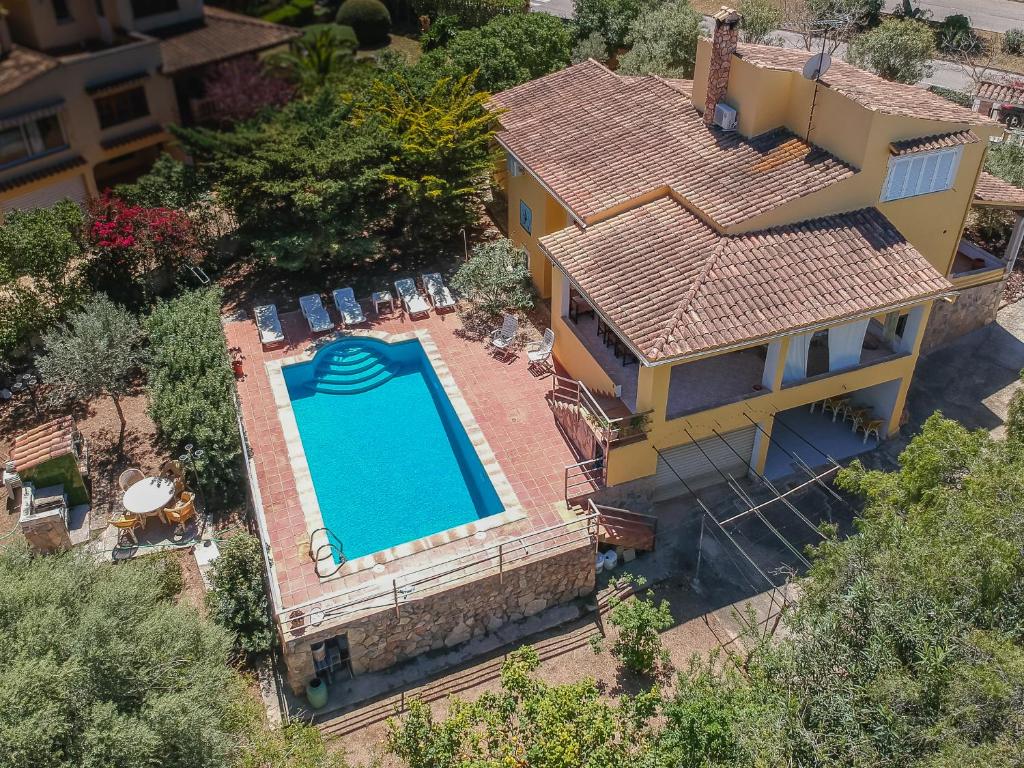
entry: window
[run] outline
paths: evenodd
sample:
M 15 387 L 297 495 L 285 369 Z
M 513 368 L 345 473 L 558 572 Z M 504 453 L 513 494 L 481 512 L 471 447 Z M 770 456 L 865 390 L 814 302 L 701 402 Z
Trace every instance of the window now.
M 520 226 L 528 233 L 532 233 L 532 210 L 526 204 L 524 201 L 520 201 Z
M 888 174 L 883 188 L 882 201 L 896 200 L 951 189 L 956 173 L 961 155 L 961 146 L 932 152 L 914 154 L 890 158 Z
M 41 155 L 63 147 L 66 143 L 58 117 L 53 114 L 0 130 L 0 165 L 6 165 Z
M 71 21 L 72 19 L 67 3 L 67 0 L 52 0 L 52 4 L 55 14 L 56 20 L 59 22 L 64 22 Z
M 510 176 L 515 177 L 523 175 L 523 166 L 510 154 L 508 155 L 507 164 Z
M 139 86 L 134 88 L 94 99 L 101 128 L 106 128 L 117 125 L 148 115 L 149 111 L 144 86 Z
M 132 13 L 135 18 L 144 18 L 144 17 L 173 12 L 178 10 L 178 4 L 177 0 L 132 0 Z

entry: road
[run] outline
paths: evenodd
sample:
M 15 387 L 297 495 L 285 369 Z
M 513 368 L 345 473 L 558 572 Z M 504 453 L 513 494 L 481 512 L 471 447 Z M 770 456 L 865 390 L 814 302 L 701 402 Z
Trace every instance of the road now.
M 978 29 L 1004 33 L 1011 28 L 1024 28 L 1024 3 L 1013 0 L 921 0 L 917 3 L 921 8 L 932 11 L 932 20 L 938 21 L 957 13 L 967 15 L 971 20 L 972 26 Z M 902 6 L 902 0 L 886 0 L 885 9 L 890 12 Z
M 921 86 L 934 85 L 972 93 L 974 87 L 969 76 L 960 66 L 946 61 L 932 60 L 932 75 L 921 81 Z M 531 10 L 537 12 L 546 12 L 565 19 L 572 19 L 574 4 L 573 0 L 531 0 Z M 1024 3 L 1013 0 L 968 0 L 973 5 L 1014 6 L 1018 11 L 1016 18 L 1019 25 L 1024 27 Z M 799 34 L 778 29 L 776 33 L 783 41 L 785 48 L 803 48 L 803 39 Z M 710 16 L 704 16 L 705 30 L 709 30 L 714 26 Z M 991 70 L 989 75 L 997 77 L 1002 74 L 1012 77 L 1020 77 L 1009 73 L 1003 73 L 997 70 Z M 846 49 L 844 44 L 836 52 L 840 58 L 845 58 Z

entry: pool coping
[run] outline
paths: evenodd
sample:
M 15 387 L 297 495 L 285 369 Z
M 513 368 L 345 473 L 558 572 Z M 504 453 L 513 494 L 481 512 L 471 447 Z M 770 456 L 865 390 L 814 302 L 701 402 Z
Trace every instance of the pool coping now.
M 320 349 L 343 338 L 364 337 L 392 344 L 418 340 L 482 464 L 487 475 L 504 508 L 502 512 L 350 560 L 334 573 L 319 579 L 321 583 L 338 579 L 491 530 L 527 518 L 513 489 L 429 331 L 424 329 L 395 334 L 365 329 L 346 329 L 321 336 L 299 354 L 265 362 L 270 387 L 283 433 L 289 462 L 306 526 L 306 541 L 314 553 L 329 542 L 323 530 L 325 526 L 283 373 L 283 367 L 311 361 Z

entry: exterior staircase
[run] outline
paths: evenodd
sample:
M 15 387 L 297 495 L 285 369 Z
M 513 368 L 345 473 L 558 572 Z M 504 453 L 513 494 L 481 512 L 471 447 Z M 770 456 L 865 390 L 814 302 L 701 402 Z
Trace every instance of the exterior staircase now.
M 343 346 L 327 353 L 317 363 L 311 387 L 318 392 L 333 394 L 356 394 L 370 390 L 387 382 L 400 371 L 400 364 L 389 359 L 372 348 Z
M 655 548 L 657 529 L 657 517 L 618 508 L 599 505 L 590 500 L 588 504 L 591 512 L 597 515 L 599 542 L 607 545 L 642 551 L 649 551 Z

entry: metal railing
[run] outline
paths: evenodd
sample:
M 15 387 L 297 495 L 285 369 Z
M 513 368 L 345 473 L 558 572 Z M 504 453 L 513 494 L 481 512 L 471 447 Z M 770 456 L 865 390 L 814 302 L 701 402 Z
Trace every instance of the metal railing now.
M 513 539 L 492 545 L 427 566 L 407 571 L 391 579 L 380 578 L 277 612 L 275 616 L 283 641 L 287 642 L 317 628 L 328 621 L 332 624 L 366 613 L 388 608 L 400 616 L 403 602 L 475 580 L 496 575 L 502 581 L 507 570 L 573 549 L 585 543 L 589 546 L 596 546 L 598 533 L 596 514 L 587 514 L 574 519 L 528 533 Z
M 572 500 L 586 496 L 604 487 L 606 482 L 605 465 L 604 456 L 566 466 L 564 472 L 564 498 L 567 505 L 571 505 Z
M 310 543 L 308 554 L 314 564 L 315 570 L 319 578 L 328 578 L 338 572 L 346 563 L 347 559 L 343 552 L 343 544 L 337 534 L 327 527 L 322 527 L 315 530 L 310 537 Z M 326 541 L 318 546 L 314 552 L 313 543 L 320 531 L 324 533 Z M 326 569 L 321 570 L 321 563 L 329 563 Z
M 597 517 L 599 539 L 609 542 L 624 537 L 634 537 L 639 541 L 644 541 L 649 537 L 651 545 L 650 549 L 654 549 L 657 533 L 658 521 L 655 516 L 635 512 L 620 508 L 598 505 L 591 498 L 588 502 L 590 513 Z
M 552 378 L 552 401 L 571 404 L 580 408 L 584 416 L 593 426 L 604 444 L 608 446 L 618 442 L 646 434 L 651 410 L 614 418 L 609 417 L 594 395 L 583 382 L 553 373 Z

